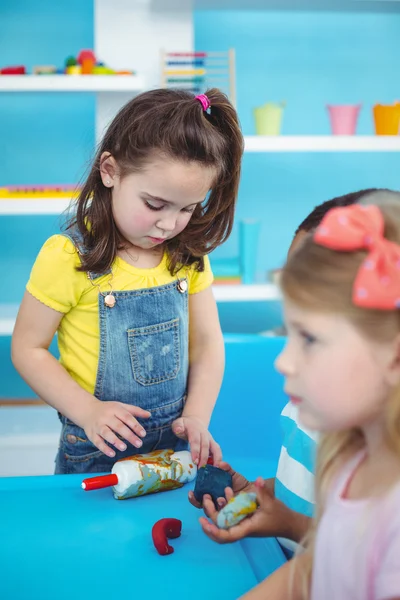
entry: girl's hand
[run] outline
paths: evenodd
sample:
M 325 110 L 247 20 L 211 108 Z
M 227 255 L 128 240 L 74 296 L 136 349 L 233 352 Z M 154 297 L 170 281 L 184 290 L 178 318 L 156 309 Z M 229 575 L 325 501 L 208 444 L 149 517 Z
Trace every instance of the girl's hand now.
M 228 530 L 220 529 L 216 526 L 218 512 L 216 511 L 211 498 L 204 497 L 203 501 L 204 509 L 206 513 L 212 521 L 212 524 L 204 517 L 200 518 L 200 523 L 205 534 L 211 539 L 220 544 L 229 543 L 248 537 L 291 537 L 290 532 L 290 524 L 295 513 L 280 501 L 275 498 L 273 488 L 273 480 L 265 480 L 258 478 L 254 485 L 259 505 L 258 509 L 250 516 Z M 227 487 L 227 498 L 231 497 L 235 494 Z
M 249 482 L 244 476 L 233 470 L 229 464 L 225 462 L 221 462 L 215 466 L 227 472 L 232 476 L 232 488 L 226 488 L 226 497 L 222 497 L 217 499 L 218 504 L 221 509 L 224 506 L 230 498 L 240 492 L 254 492 L 255 490 L 253 482 Z M 206 514 L 209 516 L 204 505 L 198 502 L 194 496 L 193 491 L 189 491 L 188 497 L 191 504 L 197 508 L 204 508 Z M 208 500 L 207 505 L 208 507 L 210 501 L 215 511 L 214 505 L 209 495 L 205 495 L 204 498 Z
M 190 446 L 192 458 L 195 464 L 200 468 L 206 464 L 211 453 L 215 464 L 222 460 L 222 455 L 220 447 L 210 434 L 208 430 L 200 420 L 195 417 L 185 416 L 175 420 L 172 425 L 172 429 L 175 435 L 180 438 L 188 441 Z
M 109 446 L 113 446 L 123 452 L 127 447 L 120 437 L 131 443 L 133 445 L 139 449 L 142 445 L 142 439 L 147 434 L 135 417 L 148 418 L 151 416 L 149 412 L 139 407 L 118 402 L 112 401 L 103 402 L 96 399 L 90 404 L 85 412 L 84 417 L 79 424 L 84 430 L 89 440 L 101 451 L 109 457 L 115 456 L 115 451 Z

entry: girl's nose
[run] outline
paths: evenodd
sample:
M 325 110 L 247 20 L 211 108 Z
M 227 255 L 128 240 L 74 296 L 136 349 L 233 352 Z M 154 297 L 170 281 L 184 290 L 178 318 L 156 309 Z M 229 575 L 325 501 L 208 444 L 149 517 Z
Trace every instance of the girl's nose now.
M 166 232 L 171 232 L 175 229 L 177 217 L 174 215 L 168 215 L 170 216 L 165 215 L 165 216 L 157 221 L 156 226 L 160 229 Z
M 294 365 L 291 359 L 290 354 L 288 347 L 288 343 L 286 343 L 284 347 L 276 359 L 274 365 L 278 372 L 285 376 L 292 375 L 294 372 Z

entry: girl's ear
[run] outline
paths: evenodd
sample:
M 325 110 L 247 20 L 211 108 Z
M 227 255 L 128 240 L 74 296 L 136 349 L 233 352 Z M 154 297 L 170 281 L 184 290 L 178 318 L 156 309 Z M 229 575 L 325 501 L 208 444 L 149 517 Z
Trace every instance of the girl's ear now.
M 105 152 L 101 155 L 100 162 L 100 173 L 102 181 L 104 186 L 109 188 L 113 187 L 116 178 L 118 173 L 116 161 L 110 153 Z
M 400 385 L 400 332 L 395 338 L 393 342 L 392 349 L 391 359 L 389 363 L 388 374 L 388 381 L 390 385 L 395 386 Z

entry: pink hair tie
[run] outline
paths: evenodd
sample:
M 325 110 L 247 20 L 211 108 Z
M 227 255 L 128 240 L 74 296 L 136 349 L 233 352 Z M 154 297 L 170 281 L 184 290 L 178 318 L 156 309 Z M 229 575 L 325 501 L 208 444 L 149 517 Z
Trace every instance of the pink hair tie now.
M 211 104 L 208 98 L 205 94 L 200 94 L 202 95 L 198 95 L 194 98 L 197 100 L 201 103 L 202 106 L 204 111 L 207 111 L 209 107 L 210 109 Z

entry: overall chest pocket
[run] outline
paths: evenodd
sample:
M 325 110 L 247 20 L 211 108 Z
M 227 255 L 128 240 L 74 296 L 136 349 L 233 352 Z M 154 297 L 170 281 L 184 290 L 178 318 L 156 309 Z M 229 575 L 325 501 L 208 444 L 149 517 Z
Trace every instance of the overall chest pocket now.
M 174 379 L 178 374 L 180 367 L 180 343 L 179 318 L 177 318 L 166 322 L 149 326 L 131 329 L 127 330 L 129 349 L 134 379 L 139 383 L 143 385 L 151 385 Z

